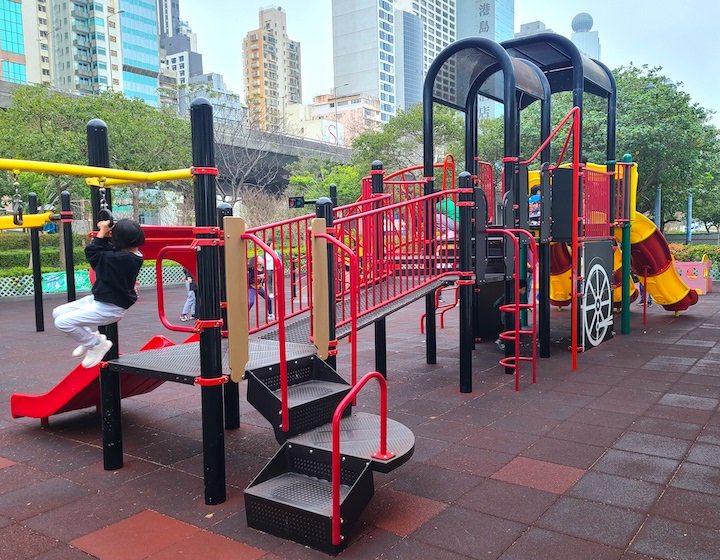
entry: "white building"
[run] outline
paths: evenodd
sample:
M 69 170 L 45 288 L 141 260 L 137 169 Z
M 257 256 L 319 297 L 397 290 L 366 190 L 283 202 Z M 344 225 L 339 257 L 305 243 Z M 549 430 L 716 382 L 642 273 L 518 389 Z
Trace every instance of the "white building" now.
M 601 50 L 598 31 L 591 31 L 593 23 L 593 19 L 591 15 L 586 13 L 580 13 L 573 18 L 572 23 L 573 32 L 571 36 L 571 40 L 584 55 L 596 60 L 600 60 Z
M 333 64 L 334 69 L 333 94 L 339 96 L 352 92 L 358 93 L 380 100 L 381 121 L 388 122 L 396 113 L 396 82 L 395 75 L 396 53 L 394 28 L 394 0 L 332 0 Z

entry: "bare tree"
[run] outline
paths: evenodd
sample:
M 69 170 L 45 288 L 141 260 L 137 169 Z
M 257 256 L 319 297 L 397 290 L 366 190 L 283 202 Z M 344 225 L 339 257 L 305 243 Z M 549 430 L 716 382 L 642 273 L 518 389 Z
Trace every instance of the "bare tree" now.
M 241 185 L 237 191 L 239 202 L 239 213 L 246 221 L 249 227 L 256 227 L 265 224 L 275 223 L 296 216 L 288 207 L 287 199 L 280 195 L 263 188 L 249 185 Z

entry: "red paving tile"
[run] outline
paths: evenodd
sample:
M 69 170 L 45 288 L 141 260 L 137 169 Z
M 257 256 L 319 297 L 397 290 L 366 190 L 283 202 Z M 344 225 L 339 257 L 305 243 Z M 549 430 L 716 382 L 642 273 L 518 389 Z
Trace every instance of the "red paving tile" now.
M 711 294 L 677 320 L 659 308 L 651 308 L 647 335 L 635 327 L 640 315 L 633 313 L 633 334 L 620 336 L 578 357 L 578 371 L 570 372 L 568 352 L 554 352 L 550 360 L 540 360 L 538 384 L 524 383 L 515 394 L 510 377 L 503 374 L 492 344 L 478 344 L 473 357 L 474 393 L 460 394 L 457 387 L 457 315 L 447 314 L 446 328 L 438 331 L 438 364 L 424 364 L 423 338 L 411 328 L 425 309 L 422 300 L 387 318 L 390 416 L 410 426 L 416 436 L 416 450 L 410 462 L 388 475 L 375 475 L 376 494 L 351 532 L 348 549 L 340 556 L 349 560 L 408 558 L 534 560 L 565 558 L 588 560 L 696 560 L 717 559 L 720 498 L 720 352 L 715 341 L 720 323 L 720 294 Z M 35 419 L 0 418 L 0 559 L 5 560 L 112 560 L 196 558 L 239 558 L 273 560 L 316 560 L 327 555 L 246 527 L 242 490 L 279 447 L 267 422 L 248 405 L 241 385 L 241 429 L 225 433 L 228 501 L 216 507 L 203 504 L 200 400 L 197 389 L 167 383 L 154 392 L 123 401 L 124 469 L 109 472 L 102 469 L 101 424 L 93 408 L 53 417 L 47 430 Z M 0 337 L 11 350 L 4 355 L 0 406 L 8 410 L 11 393 L 43 394 L 76 365 L 69 355 L 68 340 L 51 326 L 43 333 L 35 333 L 31 319 L 9 328 L 0 322 Z M 161 331 L 152 291 L 143 291 L 140 303 L 122 320 L 121 350 L 135 349 Z M 359 335 L 361 364 L 374 363 L 373 329 Z M 31 301 L 1 302 L 2 307 L 19 317 L 31 317 Z M 568 313 L 553 313 L 553 333 L 566 338 Z M 179 308 L 184 300 L 184 288 L 167 290 L 167 309 Z M 338 357 L 340 374 L 349 370 L 345 343 Z M 46 298 L 46 317 L 62 297 Z M 165 331 L 169 339 L 180 342 L 186 336 Z M 376 402 L 359 406 L 375 413 Z
M 199 532 L 199 528 L 152 511 L 145 511 L 124 520 L 74 540 L 69 544 L 103 560 L 129 560 L 142 559 L 159 552 L 186 539 L 190 536 Z
M 522 457 L 516 457 L 490 478 L 558 494 L 564 493 L 580 479 L 586 471 L 578 468 Z
M 400 536 L 407 536 L 437 514 L 448 507 L 443 503 L 387 488 L 383 488 L 377 491 L 370 504 L 363 514 L 364 519 L 376 526 Z
M 266 554 L 266 552 L 205 531 L 201 531 L 193 534 L 186 538 L 169 546 L 161 551 L 147 556 L 146 560 L 166 560 L 212 558 L 236 558 L 246 560 L 254 560 Z

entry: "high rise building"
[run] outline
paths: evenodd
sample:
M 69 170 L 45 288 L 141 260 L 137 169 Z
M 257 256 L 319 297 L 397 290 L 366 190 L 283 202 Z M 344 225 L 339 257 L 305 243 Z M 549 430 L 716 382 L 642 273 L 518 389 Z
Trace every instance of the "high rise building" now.
M 448 45 L 457 39 L 457 0 L 412 0 L 412 11 L 419 16 L 423 24 L 423 73 L 426 73 L 429 67 L 441 51 Z
M 463 16 L 458 18 L 457 39 L 476 36 L 486 38 L 499 43 L 514 37 L 514 0 L 456 0 L 457 13 Z M 502 114 L 503 110 L 501 104 L 488 100 L 484 100 L 478 103 L 478 111 L 480 117 L 494 118 Z
M 571 40 L 583 54 L 593 59 L 600 60 L 601 52 L 599 37 L 597 31 L 591 31 L 593 23 L 593 19 L 591 15 L 586 13 L 580 13 L 572 19 L 572 26 L 573 32 L 571 36 Z
M 269 7 L 259 11 L 259 28 L 247 33 L 243 43 L 244 91 L 250 121 L 264 130 L 281 126 L 286 106 L 291 103 L 301 103 L 302 97 L 300 61 L 300 43 L 292 40 L 287 36 L 286 14 L 281 8 Z
M 58 0 L 50 0 L 48 10 L 51 14 L 52 40 L 50 59 L 52 63 L 54 86 L 61 90 L 81 94 L 92 94 L 110 88 L 122 91 L 122 45 L 120 41 L 120 27 L 122 11 L 118 10 L 117 0 L 98 2 L 83 0 L 62 1 Z
M 520 25 L 520 31 L 515 33 L 513 37 L 518 38 L 533 35 L 541 33 L 553 33 L 552 29 L 547 29 L 545 24 L 541 21 L 534 21 L 536 22 L 525 23 Z
M 139 98 L 153 106 L 158 106 L 159 102 L 158 88 L 159 84 L 158 78 L 160 70 L 158 22 L 156 2 L 149 0 L 120 0 L 120 9 L 124 13 L 119 17 L 117 38 L 122 46 L 122 90 L 126 96 Z M 113 37 L 112 22 L 108 22 L 111 45 Z M 116 74 L 113 67 L 113 81 Z
M 381 120 L 387 123 L 396 113 L 395 65 L 396 61 L 394 25 L 394 7 L 393 0 L 332 0 L 333 55 L 334 77 L 333 94 L 337 96 L 357 93 L 380 100 Z
M 162 36 L 174 36 L 180 32 L 179 0 L 157 0 L 157 5 L 159 29 L 159 34 Z
M 27 74 L 25 40 L 23 20 L 23 4 L 6 0 L 0 0 L 0 56 L 2 60 L 0 67 L 2 71 L 1 80 L 25 84 Z
M 419 16 L 410 12 L 402 10 L 395 10 L 395 17 L 396 73 L 396 93 L 397 109 L 405 110 L 415 104 L 422 102 L 422 91 L 424 75 L 423 60 L 423 23 Z
M 196 36 L 184 22 L 182 22 L 181 30 L 183 31 L 171 36 L 162 36 L 160 40 L 160 47 L 165 50 L 166 54 L 165 64 L 172 70 L 177 71 L 177 84 L 178 86 L 190 83 L 190 77 L 198 76 L 203 74 L 203 62 L 202 55 L 197 52 L 197 43 Z

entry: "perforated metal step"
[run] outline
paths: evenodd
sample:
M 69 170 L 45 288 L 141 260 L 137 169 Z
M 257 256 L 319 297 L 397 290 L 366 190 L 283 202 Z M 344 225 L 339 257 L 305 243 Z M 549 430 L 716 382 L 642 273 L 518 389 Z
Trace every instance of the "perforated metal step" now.
M 332 454 L 323 450 L 310 448 L 287 442 L 245 490 L 245 506 L 248 526 L 336 555 L 347 546 L 351 529 L 374 494 L 372 474 L 367 461 L 348 456 L 341 456 L 340 483 L 340 512 L 342 541 L 337 545 L 332 544 Z
M 357 457 L 371 462 L 371 468 L 380 472 L 390 472 L 404 463 L 411 457 L 414 451 L 415 439 L 411 430 L 402 424 L 389 418 L 387 422 L 387 450 L 396 454 L 394 458 L 387 460 L 382 460 L 371 457 L 380 449 L 380 416 L 366 413 L 359 412 L 349 416 L 342 418 L 340 424 L 340 450 L 342 454 Z M 330 451 L 332 450 L 332 424 L 327 424 L 291 438 L 287 442 Z

